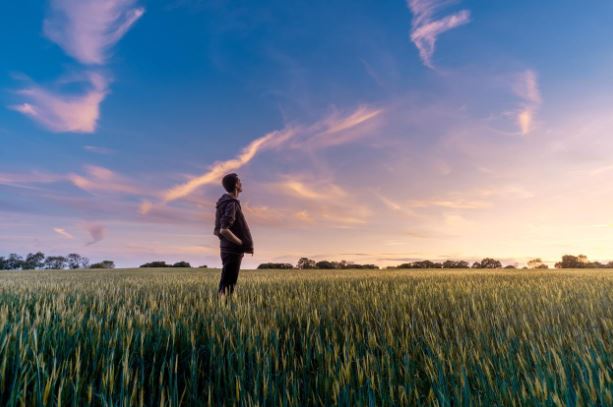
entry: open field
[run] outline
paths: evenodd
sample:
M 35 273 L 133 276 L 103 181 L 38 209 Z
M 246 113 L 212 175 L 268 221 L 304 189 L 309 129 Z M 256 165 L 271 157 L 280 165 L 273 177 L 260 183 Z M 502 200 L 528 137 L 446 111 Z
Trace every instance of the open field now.
M 348 270 L 324 271 L 241 271 L 236 296 L 227 303 L 216 300 L 219 270 L 136 269 L 102 271 L 0 272 L 0 405 L 223 405 L 420 405 L 613 405 L 613 272 L 608 270 L 495 271 L 485 270 L 368 271 Z

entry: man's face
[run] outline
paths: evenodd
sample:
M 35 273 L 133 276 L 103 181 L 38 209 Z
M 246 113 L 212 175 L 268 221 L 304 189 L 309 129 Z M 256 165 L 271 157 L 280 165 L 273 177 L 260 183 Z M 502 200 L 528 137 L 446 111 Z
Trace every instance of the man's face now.
M 235 186 L 237 192 L 242 192 L 242 185 L 240 179 L 237 179 L 236 186 L 236 188 Z

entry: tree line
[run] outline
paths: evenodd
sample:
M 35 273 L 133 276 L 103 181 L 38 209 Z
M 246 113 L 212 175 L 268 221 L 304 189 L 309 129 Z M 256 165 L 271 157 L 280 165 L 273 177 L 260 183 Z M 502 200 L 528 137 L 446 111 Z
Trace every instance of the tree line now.
M 474 261 L 472 264 L 463 260 L 449 260 L 441 261 L 421 260 L 405 263 L 395 266 L 388 266 L 387 269 L 498 269 L 502 268 L 507 269 L 517 269 L 521 267 L 511 264 L 503 266 L 502 262 L 494 258 L 486 257 L 479 261 Z M 342 260 L 340 262 L 324 260 L 316 261 L 305 257 L 300 258 L 295 266 L 290 263 L 263 263 L 258 266 L 258 269 L 379 269 L 379 267 L 373 264 L 358 264 Z M 613 261 L 603 263 L 596 261 L 592 262 L 584 255 L 563 255 L 561 261 L 555 263 L 555 268 L 613 268 Z M 535 258 L 528 261 L 521 269 L 547 269 L 550 267 L 542 261 L 541 258 Z
M 6 257 L 0 255 L 0 270 L 24 270 L 47 269 L 82 269 L 84 268 L 97 269 L 101 268 L 108 269 L 116 268 L 114 262 L 110 260 L 104 260 L 100 262 L 91 264 L 88 258 L 75 253 L 71 253 L 66 256 L 59 255 L 47 256 L 42 252 L 39 251 L 34 253 L 28 253 L 25 257 L 15 253 L 11 253 Z
M 41 251 L 29 253 L 24 257 L 14 253 L 7 256 L 0 256 L 0 270 L 70 269 L 115 269 L 115 263 L 111 260 L 104 260 L 100 262 L 91 264 L 88 258 L 75 253 L 71 253 L 65 256 L 46 256 Z M 476 261 L 471 264 L 463 260 L 451 260 L 439 261 L 421 260 L 405 263 L 395 266 L 388 266 L 387 269 L 494 269 L 502 268 L 509 269 L 519 268 L 510 264 L 503 267 L 501 261 L 487 257 L 480 261 Z M 307 257 L 301 257 L 295 266 L 290 263 L 278 263 L 270 262 L 260 264 L 256 269 L 380 269 L 376 264 L 359 264 L 344 260 L 338 261 L 321 260 L 316 261 Z M 555 263 L 555 268 L 613 268 L 613 261 L 605 262 L 591 261 L 584 255 L 573 255 L 565 254 L 560 261 Z M 162 268 L 166 267 L 183 268 L 192 268 L 189 262 L 181 261 L 170 264 L 163 261 L 152 261 L 141 265 L 140 268 Z M 539 258 L 535 258 L 528 261 L 522 269 L 545 269 L 550 268 Z M 198 268 L 208 268 L 205 264 Z
M 262 263 L 256 268 L 261 269 L 379 269 L 379 267 L 373 264 L 359 264 L 343 260 L 339 261 L 333 261 L 325 260 L 317 261 L 305 257 L 300 258 L 295 266 L 289 263 Z
M 164 261 L 153 261 L 151 262 L 145 263 L 139 266 L 141 268 L 164 268 L 168 267 L 181 268 L 192 268 L 192 267 L 189 262 L 183 261 L 176 262 L 173 264 L 168 264 Z M 199 268 L 208 268 L 208 266 L 207 265 L 203 265 L 198 267 Z

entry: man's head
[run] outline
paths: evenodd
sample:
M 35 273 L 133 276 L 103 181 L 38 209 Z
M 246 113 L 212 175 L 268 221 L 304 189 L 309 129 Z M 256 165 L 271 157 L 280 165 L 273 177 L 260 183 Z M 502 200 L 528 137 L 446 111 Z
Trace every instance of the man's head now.
M 222 180 L 222 184 L 224 188 L 228 193 L 241 192 L 242 192 L 242 187 L 241 182 L 236 173 L 231 173 L 226 175 L 225 175 Z

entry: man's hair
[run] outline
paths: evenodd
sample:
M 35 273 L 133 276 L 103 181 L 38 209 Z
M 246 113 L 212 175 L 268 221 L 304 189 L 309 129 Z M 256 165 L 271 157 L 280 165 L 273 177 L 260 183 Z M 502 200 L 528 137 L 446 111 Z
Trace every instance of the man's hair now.
M 238 180 L 238 175 L 235 173 L 232 173 L 225 175 L 222 180 L 222 184 L 225 190 L 230 193 L 235 191 L 236 185 L 236 184 Z

